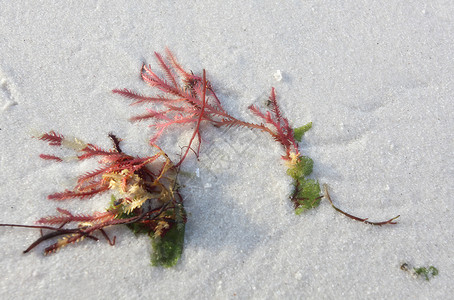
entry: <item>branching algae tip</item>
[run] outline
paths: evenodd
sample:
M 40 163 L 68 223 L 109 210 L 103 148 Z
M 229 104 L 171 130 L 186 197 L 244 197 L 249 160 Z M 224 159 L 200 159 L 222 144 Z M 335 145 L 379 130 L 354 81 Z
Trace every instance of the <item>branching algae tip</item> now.
M 183 69 L 170 51 L 166 48 L 166 59 L 160 53 L 155 53 L 158 64 L 165 75 L 161 77 L 156 74 L 150 66 L 143 65 L 140 73 L 143 80 L 150 86 L 160 91 L 158 95 L 146 96 L 127 89 L 116 89 L 112 92 L 133 100 L 132 105 L 148 104 L 147 113 L 133 117 L 131 121 L 152 121 L 151 126 L 156 130 L 149 143 L 158 152 L 152 156 L 141 158 L 128 155 L 122 152 L 119 139 L 111 134 L 113 149 L 106 151 L 95 145 L 85 143 L 78 139 L 65 137 L 53 131 L 37 137 L 53 146 L 63 146 L 73 149 L 77 154 L 76 159 L 81 160 L 98 157 L 101 168 L 80 176 L 74 189 L 50 195 L 49 199 L 58 201 L 70 198 L 88 198 L 99 193 L 112 192 L 110 205 L 105 212 L 98 212 L 91 215 L 74 215 L 65 209 L 58 209 L 59 215 L 42 218 L 37 221 L 37 225 L 0 224 L 0 226 L 9 226 L 46 229 L 50 232 L 43 235 L 23 252 L 27 252 L 44 241 L 61 237 L 57 242 L 45 248 L 44 253 L 51 253 L 66 245 L 79 241 L 86 237 L 95 240 L 99 239 L 93 235 L 97 231 L 113 246 L 116 238 L 110 239 L 104 229 L 111 226 L 126 225 L 136 233 L 146 233 L 151 237 L 153 249 L 152 264 L 167 267 L 175 265 L 182 254 L 186 216 L 182 198 L 178 191 L 177 179 L 179 167 L 192 150 L 198 157 L 201 145 L 201 123 L 208 123 L 218 127 L 244 127 L 263 132 L 282 145 L 284 152 L 282 158 L 287 168 L 287 174 L 292 178 L 293 190 L 290 199 L 297 215 L 318 206 L 324 196 L 335 210 L 354 220 L 374 225 L 396 224 L 397 216 L 386 221 L 374 222 L 350 214 L 335 206 L 328 193 L 326 184 L 322 194 L 319 182 L 309 178 L 313 168 L 312 159 L 300 153 L 298 143 L 312 126 L 312 122 L 297 128 L 291 128 L 289 122 L 281 113 L 273 87 L 268 101 L 270 110 L 263 112 L 257 107 L 252 105 L 248 108 L 260 121 L 260 123 L 247 122 L 233 117 L 223 107 L 203 69 L 202 75 L 196 75 Z M 172 126 L 193 125 L 194 130 L 188 144 L 177 163 L 172 163 L 169 158 L 156 144 L 159 138 Z M 62 162 L 64 158 L 42 154 L 40 158 Z M 76 227 L 66 227 L 76 222 Z

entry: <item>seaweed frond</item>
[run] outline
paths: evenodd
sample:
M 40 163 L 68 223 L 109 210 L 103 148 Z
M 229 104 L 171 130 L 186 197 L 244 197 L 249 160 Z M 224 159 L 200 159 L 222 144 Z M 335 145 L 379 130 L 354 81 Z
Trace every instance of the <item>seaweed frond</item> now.
M 282 116 L 276 97 L 275 89 L 272 87 L 270 98 L 269 96 L 269 101 L 271 109 L 270 111 L 266 111 L 266 113 L 262 113 L 259 108 L 253 105 L 249 106 L 249 108 L 253 114 L 265 121 L 265 124 L 271 127 L 271 131 L 268 131 L 273 138 L 275 140 L 281 144 L 285 150 L 285 154 L 282 158 L 287 161 L 290 161 L 291 163 L 295 163 L 300 154 L 298 149 L 298 145 L 295 139 L 295 135 L 293 130 L 290 126 L 288 120 Z
M 132 121 L 151 120 L 155 122 L 150 126 L 157 130 L 150 140 L 152 144 L 172 125 L 194 125 L 194 130 L 186 149 L 176 166 L 180 165 L 185 159 L 191 149 L 198 157 L 201 141 L 201 123 L 208 123 L 218 127 L 244 127 L 265 132 L 282 145 L 284 152 L 283 159 L 287 168 L 287 174 L 292 177 L 294 189 L 290 197 L 297 215 L 305 211 L 317 207 L 323 197 L 329 198 L 329 194 L 322 195 L 319 182 L 308 177 L 312 173 L 313 161 L 308 157 L 300 153 L 298 144 L 306 132 L 312 128 L 312 121 L 294 129 L 290 126 L 288 119 L 283 116 L 277 100 L 275 89 L 271 89 L 268 104 L 269 109 L 264 112 L 255 105 L 249 106 L 249 110 L 263 122 L 259 124 L 247 122 L 238 119 L 226 112 L 217 96 L 211 83 L 207 78 L 204 68 L 201 76 L 194 75 L 194 73 L 186 71 L 177 61 L 172 52 L 166 49 L 166 58 L 155 51 L 156 58 L 160 69 L 164 72 L 164 77 L 160 77 L 153 71 L 151 66 L 143 65 L 141 71 L 142 80 L 152 87 L 159 90 L 162 94 L 150 97 L 127 89 L 116 89 L 112 92 L 135 101 L 131 104 L 150 104 L 154 107 L 147 109 L 148 113 L 132 117 Z M 374 225 L 395 224 L 396 217 L 384 222 L 375 223 L 341 212 L 353 219 Z M 199 144 L 196 149 L 192 146 L 196 138 Z M 336 210 L 341 211 L 331 203 Z
M 36 228 L 49 231 L 34 242 L 23 252 L 27 253 L 42 242 L 57 238 L 57 241 L 44 249 L 45 254 L 53 253 L 67 245 L 76 243 L 86 238 L 99 240 L 94 234 L 99 231 L 112 246 L 115 242 L 115 236 L 112 241 L 104 230 L 109 227 L 121 225 L 126 225 L 136 233 L 146 233 L 151 237 L 153 246 L 152 263 L 168 267 L 174 265 L 182 254 L 186 216 L 183 204 L 183 199 L 178 192 L 177 176 L 179 171 L 165 153 L 158 146 L 153 145 L 157 152 L 154 156 L 146 157 L 134 157 L 123 153 L 120 147 L 120 140 L 114 134 L 109 134 L 113 144 L 113 149 L 105 150 L 93 144 L 87 144 L 78 139 L 67 139 L 62 135 L 52 131 L 37 137 L 53 146 L 66 146 L 76 152 L 78 161 L 96 157 L 102 166 L 94 171 L 88 172 L 79 177 L 74 189 L 48 195 L 51 200 L 63 200 L 71 198 L 85 199 L 109 191 L 113 192 L 110 206 L 103 212 L 96 212 L 92 214 L 74 214 L 67 210 L 58 207 L 58 215 L 44 217 L 39 219 L 35 225 L 0 224 L 0 226 L 7 226 L 31 228 Z M 41 158 L 48 160 L 64 161 L 53 155 L 40 155 Z
M 327 184 L 324 184 L 324 197 L 327 198 L 333 208 L 337 211 L 354 220 L 365 223 L 367 224 L 380 226 L 390 224 L 396 224 L 398 223 L 394 221 L 401 216 L 399 215 L 385 221 L 374 222 L 368 221 L 368 218 L 360 218 L 350 214 L 340 209 L 336 206 L 334 204 L 328 192 L 328 188 Z
M 185 71 L 177 61 L 172 53 L 167 49 L 165 59 L 160 53 L 154 53 L 160 67 L 165 74 L 165 78 L 160 77 L 153 71 L 151 66 L 143 65 L 141 71 L 141 77 L 148 85 L 161 91 L 163 94 L 151 97 L 140 94 L 129 89 L 114 89 L 112 92 L 135 101 L 131 105 L 144 104 L 152 104 L 154 108 L 148 108 L 147 113 L 132 117 L 130 120 L 135 122 L 140 121 L 151 120 L 155 122 L 150 126 L 156 129 L 155 133 L 150 139 L 150 143 L 154 144 L 161 135 L 170 127 L 176 125 L 193 125 L 195 128 L 185 151 L 176 166 L 179 166 L 186 158 L 189 150 L 192 150 L 198 155 L 200 149 L 201 137 L 201 123 L 209 123 L 215 126 L 240 127 L 246 127 L 258 129 L 272 134 L 272 131 L 264 125 L 245 122 L 238 119 L 226 112 L 217 96 L 211 83 L 207 78 L 205 69 L 200 77 L 190 72 Z M 196 149 L 192 146 L 196 138 L 198 145 Z
M 420 277 L 428 281 L 433 278 L 439 274 L 439 270 L 435 267 L 434 266 L 424 267 L 412 267 L 407 263 L 403 263 L 400 268 L 404 271 L 409 272 L 414 276 L 412 277 Z

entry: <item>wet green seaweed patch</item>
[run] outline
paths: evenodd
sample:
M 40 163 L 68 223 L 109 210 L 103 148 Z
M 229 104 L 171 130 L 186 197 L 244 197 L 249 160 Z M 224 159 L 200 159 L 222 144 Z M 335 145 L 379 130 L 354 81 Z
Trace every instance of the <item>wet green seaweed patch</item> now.
M 186 216 L 186 212 L 182 203 L 178 203 L 172 208 L 167 208 L 162 214 L 161 220 L 153 220 L 158 222 L 142 223 L 133 223 L 125 225 L 136 235 L 145 234 L 150 236 L 152 246 L 151 263 L 154 266 L 162 266 L 167 268 L 175 266 L 183 253 Z M 124 212 L 116 217 L 120 219 L 127 219 L 138 212 L 132 212 L 128 213 Z M 161 231 L 160 235 L 156 235 L 154 230 L 159 226 L 159 222 L 162 222 L 168 226 Z M 115 209 L 117 201 L 113 194 L 111 197 L 111 205 L 108 209 Z
M 295 213 L 298 215 L 308 210 L 318 207 L 322 198 L 320 186 L 317 180 L 307 178 L 312 172 L 314 163 L 312 159 L 306 156 L 300 155 L 295 158 L 293 163 L 288 164 L 287 174 L 292 177 L 294 186 L 291 198 L 295 209 Z M 312 121 L 302 126 L 294 129 L 294 137 L 296 141 L 301 142 L 302 138 L 307 131 L 312 128 Z
M 319 206 L 321 198 L 321 191 L 319 183 L 317 180 L 306 178 L 312 173 L 313 167 L 313 160 L 306 156 L 301 156 L 298 162 L 292 167 L 287 170 L 287 174 L 293 178 L 293 192 L 291 198 L 295 209 L 295 213 L 298 215 L 306 211 L 314 208 Z
M 176 226 L 172 226 L 172 227 L 165 235 L 152 238 L 152 245 L 153 251 L 151 255 L 151 264 L 154 266 L 173 267 L 178 261 L 182 254 L 183 250 L 184 239 L 185 229 L 185 224 L 181 223 Z

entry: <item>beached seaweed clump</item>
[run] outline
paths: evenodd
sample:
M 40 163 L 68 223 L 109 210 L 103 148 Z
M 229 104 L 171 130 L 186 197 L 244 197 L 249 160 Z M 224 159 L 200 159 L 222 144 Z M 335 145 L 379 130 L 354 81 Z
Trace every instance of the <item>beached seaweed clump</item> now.
M 25 225 L 3 224 L 1 226 L 9 226 L 35 228 L 50 231 L 33 242 L 24 252 L 25 254 L 44 241 L 58 239 L 54 243 L 44 249 L 45 254 L 53 253 L 67 245 L 76 243 L 86 238 L 98 240 L 94 233 L 99 232 L 111 245 L 115 244 L 116 237 L 110 238 L 104 230 L 110 227 L 121 225 L 126 225 L 136 234 L 143 233 L 149 235 L 152 241 L 153 250 L 152 257 L 152 264 L 168 267 L 175 265 L 182 253 L 186 218 L 183 199 L 178 190 L 177 178 L 178 170 L 166 154 L 158 146 L 153 145 L 157 153 L 148 157 L 135 157 L 124 153 L 120 147 L 120 140 L 113 134 L 109 135 L 114 145 L 113 149 L 105 150 L 98 146 L 84 142 L 77 138 L 67 138 L 57 132 L 52 131 L 36 137 L 54 146 L 73 149 L 76 155 L 69 157 L 59 157 L 54 155 L 44 154 L 39 155 L 42 159 L 60 162 L 73 159 L 81 161 L 93 158 L 98 159 L 100 167 L 79 177 L 74 188 L 49 195 L 48 199 L 55 201 L 62 201 L 68 199 L 87 199 L 107 192 L 111 192 L 111 201 L 105 211 L 88 214 L 74 214 L 67 210 L 57 207 L 58 215 L 44 217 L 35 222 L 39 225 Z
M 69 159 L 84 160 L 94 158 L 98 159 L 100 167 L 79 177 L 75 188 L 48 195 L 49 200 L 60 201 L 71 198 L 86 199 L 99 194 L 111 192 L 111 201 L 105 211 L 88 214 L 74 214 L 62 208 L 58 208 L 59 215 L 45 217 L 38 220 L 36 225 L 0 224 L 0 226 L 8 226 L 44 229 L 49 231 L 29 246 L 24 252 L 28 252 L 42 242 L 56 238 L 58 240 L 43 250 L 47 254 L 55 252 L 66 245 L 75 243 L 85 238 L 98 240 L 94 233 L 100 233 L 113 246 L 116 238 L 110 239 L 105 230 L 110 227 L 126 224 L 135 234 L 148 234 L 153 242 L 152 264 L 170 267 L 176 264 L 180 257 L 183 249 L 186 215 L 177 179 L 179 168 L 192 150 L 198 157 L 202 140 L 202 124 L 210 124 L 217 127 L 242 127 L 263 132 L 281 145 L 283 150 L 282 159 L 292 180 L 293 191 L 289 197 L 297 215 L 319 206 L 322 197 L 327 199 L 335 210 L 354 220 L 374 225 L 396 224 L 395 220 L 398 216 L 382 222 L 371 222 L 364 218 L 360 218 L 345 212 L 334 205 L 325 184 L 322 194 L 319 182 L 311 177 L 314 163 L 312 159 L 301 153 L 299 144 L 305 133 L 313 127 L 311 122 L 296 128 L 292 128 L 289 121 L 283 115 L 278 104 L 275 89 L 272 87 L 268 102 L 268 109 L 264 111 L 255 105 L 249 106 L 249 110 L 259 119 L 260 123 L 243 121 L 233 116 L 224 109 L 204 69 L 200 76 L 184 70 L 170 51 L 166 49 L 166 59 L 160 53 L 154 53 L 164 76 L 159 76 L 151 66 L 143 65 L 140 73 L 143 80 L 150 86 L 159 91 L 158 95 L 148 96 L 126 89 L 114 89 L 114 93 L 133 100 L 132 105 L 145 104 L 149 105 L 145 114 L 132 117 L 132 121 L 151 121 L 151 126 L 156 129 L 150 140 L 150 144 L 155 153 L 148 157 L 135 157 L 124 153 L 120 146 L 121 140 L 111 133 L 113 149 L 105 150 L 93 144 L 86 143 L 76 138 L 68 138 L 53 131 L 37 136 L 38 139 L 48 142 L 52 146 L 65 147 L 74 150 L 75 157 L 60 157 L 48 154 L 40 154 L 41 159 L 63 162 Z M 158 139 L 170 129 L 178 126 L 193 127 L 191 138 L 181 154 L 178 162 L 173 163 L 164 151 L 157 146 Z

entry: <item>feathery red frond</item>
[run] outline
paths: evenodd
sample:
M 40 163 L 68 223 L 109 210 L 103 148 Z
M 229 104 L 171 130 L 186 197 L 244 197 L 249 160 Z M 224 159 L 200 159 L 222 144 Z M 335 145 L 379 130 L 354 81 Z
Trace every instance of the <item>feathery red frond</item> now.
M 162 57 L 159 53 L 155 52 L 155 55 L 161 67 L 165 72 L 168 80 L 170 80 L 172 83 L 173 87 L 178 88 L 178 85 L 176 81 L 175 77 L 172 72 L 172 71 L 165 61 L 164 61 Z
M 117 213 L 113 211 L 100 212 L 96 212 L 92 215 L 85 215 L 81 214 L 75 215 L 72 214 L 68 211 L 57 207 L 57 211 L 61 214 L 57 216 L 52 216 L 44 217 L 35 222 L 38 224 L 59 225 L 66 224 L 72 222 L 82 222 L 99 223 L 103 223 L 114 219 Z
M 58 162 L 62 162 L 63 160 L 59 157 L 53 155 L 41 154 L 40 153 L 39 157 L 46 160 L 54 160 Z
M 63 135 L 57 133 L 53 131 L 52 131 L 43 134 L 37 138 L 40 140 L 42 140 L 47 142 L 52 146 L 61 146 L 62 142 L 64 138 Z
M 289 126 L 289 122 L 286 118 L 282 117 L 276 98 L 275 90 L 273 87 L 269 98 L 271 107 L 271 111 L 267 111 L 265 114 L 260 111 L 260 109 L 253 105 L 248 106 L 252 113 L 260 118 L 269 126 L 271 126 L 271 132 L 269 132 L 273 138 L 283 146 L 287 154 L 282 158 L 285 160 L 291 160 L 291 156 L 299 156 L 298 145 L 294 137 L 293 129 Z
M 76 198 L 85 199 L 90 198 L 97 194 L 107 191 L 109 189 L 108 185 L 102 185 L 97 188 L 94 188 L 90 190 L 84 191 L 75 191 L 65 190 L 64 192 L 56 193 L 49 195 L 48 194 L 48 199 L 51 200 L 55 200 L 59 201 L 69 199 Z
M 151 66 L 142 65 L 141 73 L 142 79 L 150 86 L 156 88 L 165 93 L 165 96 L 148 97 L 127 89 L 115 89 L 113 92 L 128 98 L 135 100 L 134 104 L 143 103 L 148 103 L 163 107 L 166 109 L 157 109 L 159 108 L 148 109 L 148 113 L 132 117 L 131 121 L 155 120 L 153 126 L 159 131 L 150 139 L 150 143 L 154 143 L 167 127 L 195 123 L 195 129 L 186 150 L 177 166 L 186 158 L 189 151 L 196 136 L 199 142 L 198 149 L 200 148 L 201 137 L 200 126 L 202 122 L 210 123 L 216 126 L 225 126 L 229 127 L 238 126 L 253 128 L 270 133 L 272 133 L 266 126 L 262 125 L 245 122 L 237 119 L 226 112 L 222 106 L 211 84 L 207 79 L 205 69 L 202 76 L 198 76 L 184 70 L 170 51 L 166 49 L 166 60 L 160 54 L 155 53 L 159 65 L 165 74 L 165 78 L 161 78 L 152 70 Z M 280 113 L 277 107 L 276 112 Z M 178 80 L 176 75 L 179 75 Z

